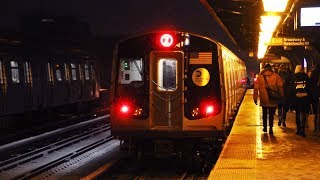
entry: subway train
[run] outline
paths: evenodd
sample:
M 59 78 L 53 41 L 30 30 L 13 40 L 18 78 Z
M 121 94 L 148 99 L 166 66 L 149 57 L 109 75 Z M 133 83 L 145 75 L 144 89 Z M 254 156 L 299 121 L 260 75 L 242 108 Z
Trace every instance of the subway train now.
M 76 46 L 62 42 L 51 40 L 51 41 L 39 38 L 34 38 L 18 37 L 12 38 L 6 36 L 0 39 L 0 127 L 3 129 L 13 129 L 19 126 L 30 125 L 36 122 L 45 123 L 49 118 L 54 119 L 57 115 L 68 114 L 82 111 L 89 107 L 92 102 L 96 101 L 99 97 L 99 83 L 96 71 L 96 61 L 95 57 L 85 50 Z
M 246 90 L 242 83 L 246 75 L 246 69 L 245 62 L 221 43 L 211 38 L 192 33 L 177 31 L 155 31 L 147 33 L 139 34 L 119 41 L 115 47 L 112 75 L 110 99 L 111 101 L 110 112 L 111 134 L 121 140 L 121 149 L 135 154 L 140 157 L 146 154 L 165 155 L 184 153 L 195 153 L 204 147 L 208 149 L 218 142 L 225 139 L 234 119 L 234 117 Z

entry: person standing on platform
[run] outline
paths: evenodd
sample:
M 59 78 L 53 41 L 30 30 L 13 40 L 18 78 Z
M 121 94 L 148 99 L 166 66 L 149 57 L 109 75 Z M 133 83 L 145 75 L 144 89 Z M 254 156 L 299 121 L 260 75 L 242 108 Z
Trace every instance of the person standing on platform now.
M 320 118 L 318 112 L 319 114 L 320 90 L 320 64 L 318 64 L 312 69 L 310 77 L 311 83 L 312 102 L 312 105 L 313 111 L 315 115 L 315 121 L 314 123 L 315 127 L 314 131 L 320 131 L 319 126 L 319 119 L 317 118 Z
M 288 72 L 285 64 L 281 64 L 278 71 L 278 74 L 281 78 L 283 82 L 284 96 L 283 100 L 278 104 L 278 118 L 279 116 L 278 126 L 281 126 L 286 127 L 286 115 L 289 109 L 289 97 L 291 93 L 290 92 L 290 82 L 289 82 L 292 77 L 291 78 Z
M 266 87 L 268 86 L 272 89 L 274 90 L 278 90 L 283 97 L 284 92 L 283 91 L 283 82 L 281 78 L 278 74 L 273 71 L 270 64 L 266 64 L 263 69 L 260 73 L 255 82 L 254 86 L 254 90 L 253 99 L 255 104 L 257 104 L 258 97 L 259 95 L 260 102 L 260 106 L 262 106 L 263 115 L 262 120 L 263 118 L 263 131 L 267 133 L 267 121 L 269 118 L 269 134 L 273 134 L 273 129 L 274 116 L 278 102 L 275 102 L 270 99 L 269 99 Z
M 310 105 L 311 101 L 311 90 L 310 92 L 311 87 L 310 80 L 307 73 L 305 73 L 301 65 L 297 65 L 295 69 L 295 72 L 292 79 L 293 90 L 294 92 L 292 95 L 292 104 L 296 112 L 296 125 L 297 129 L 296 134 L 301 136 L 306 137 L 305 131 L 306 117 L 309 110 Z

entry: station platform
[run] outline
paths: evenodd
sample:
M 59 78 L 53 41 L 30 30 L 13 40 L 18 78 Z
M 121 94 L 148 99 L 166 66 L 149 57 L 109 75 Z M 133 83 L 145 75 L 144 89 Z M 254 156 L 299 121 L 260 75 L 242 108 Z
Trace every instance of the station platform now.
M 278 117 L 276 112 L 273 129 L 273 135 L 263 131 L 262 120 L 262 109 L 259 105 L 255 105 L 253 101 L 253 89 L 248 89 L 239 110 L 232 129 L 216 164 L 210 173 L 208 179 L 214 180 L 223 179 L 283 179 L 318 179 L 320 176 L 320 138 L 319 133 L 315 133 L 306 128 L 306 137 L 299 136 L 295 134 L 296 129 L 294 112 L 287 112 L 286 128 L 278 126 Z

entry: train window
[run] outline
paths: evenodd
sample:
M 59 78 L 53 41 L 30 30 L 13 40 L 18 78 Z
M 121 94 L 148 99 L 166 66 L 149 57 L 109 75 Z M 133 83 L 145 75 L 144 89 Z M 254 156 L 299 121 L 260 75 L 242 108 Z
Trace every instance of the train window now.
M 95 70 L 92 64 L 91 67 L 91 72 L 92 80 L 95 80 Z
M 84 76 L 83 78 L 84 74 L 83 76 L 83 71 L 80 63 L 79 66 L 79 70 L 80 80 L 84 80 Z
M 2 66 L 2 62 L 0 59 L 0 83 L 3 84 L 4 83 L 4 79 L 3 75 L 4 75 Z
M 61 68 L 59 64 L 56 64 L 55 66 L 56 78 L 58 81 L 62 81 L 62 77 Z
M 20 82 L 19 77 L 19 71 L 18 62 L 16 61 L 10 61 L 11 68 L 12 82 L 14 83 L 18 83 Z
M 173 91 L 177 89 L 176 82 L 177 84 L 177 60 L 175 59 L 161 59 L 159 60 L 158 69 L 158 90 L 167 91 Z
M 71 72 L 72 80 L 77 80 L 76 67 L 77 66 L 73 63 L 71 63 Z
M 48 82 L 53 82 L 53 71 L 50 63 L 48 61 L 47 66 L 47 78 Z
M 32 83 L 32 75 L 30 62 L 25 62 L 24 65 L 24 69 L 25 83 Z
M 120 61 L 119 82 L 121 84 L 129 84 L 132 82 L 142 82 L 142 59 L 132 60 L 125 59 L 121 59 Z
M 69 67 L 68 66 L 65 62 L 64 64 L 65 76 L 65 77 L 68 82 L 70 79 Z
M 84 70 L 85 75 L 85 79 L 88 80 L 90 79 L 89 74 L 89 66 L 86 64 L 84 65 L 85 71 Z

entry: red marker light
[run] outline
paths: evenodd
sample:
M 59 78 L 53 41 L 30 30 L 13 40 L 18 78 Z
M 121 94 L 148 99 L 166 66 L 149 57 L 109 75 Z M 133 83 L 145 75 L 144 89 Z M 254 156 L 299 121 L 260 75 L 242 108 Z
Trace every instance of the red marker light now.
M 173 39 L 172 35 L 168 34 L 163 34 L 160 38 L 160 42 L 163 47 L 170 47 L 173 43 L 174 39 Z

